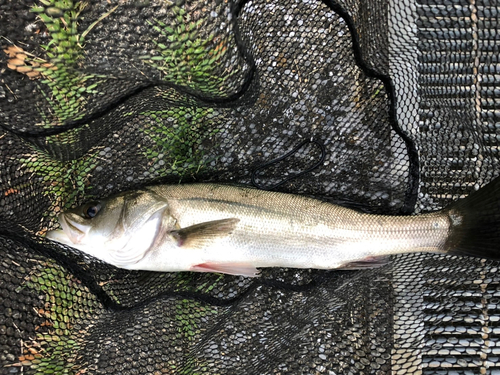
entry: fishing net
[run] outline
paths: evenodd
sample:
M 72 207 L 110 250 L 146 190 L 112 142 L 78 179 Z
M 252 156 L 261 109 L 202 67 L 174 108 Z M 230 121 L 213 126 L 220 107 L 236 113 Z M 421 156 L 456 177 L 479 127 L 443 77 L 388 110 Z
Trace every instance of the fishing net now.
M 0 374 L 390 374 L 500 374 L 500 289 L 497 262 L 473 258 L 427 254 L 398 255 L 381 268 L 358 271 L 264 269 L 259 279 L 215 274 L 126 271 L 107 265 L 78 251 L 43 239 L 46 232 L 57 227 L 57 213 L 91 199 L 152 184 L 203 181 L 236 183 L 315 197 L 376 214 L 415 214 L 434 211 L 486 184 L 499 173 L 500 105 L 498 99 L 500 36 L 498 32 L 500 5 L 496 1 L 429 0 L 379 1 L 255 0 L 249 1 L 85 0 L 0 0 Z

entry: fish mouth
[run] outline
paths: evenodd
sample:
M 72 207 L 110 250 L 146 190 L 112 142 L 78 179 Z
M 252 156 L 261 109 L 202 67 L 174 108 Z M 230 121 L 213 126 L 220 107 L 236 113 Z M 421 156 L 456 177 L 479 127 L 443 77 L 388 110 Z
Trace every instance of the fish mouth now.
M 56 229 L 58 230 L 54 230 L 47 232 L 46 237 L 46 238 L 63 244 L 68 244 L 69 246 L 72 242 L 67 235 L 62 229 Z
M 79 244 L 88 233 L 91 228 L 89 225 L 82 224 L 75 221 L 68 217 L 70 214 L 61 213 L 58 217 L 61 226 L 63 230 L 71 241 L 75 244 Z

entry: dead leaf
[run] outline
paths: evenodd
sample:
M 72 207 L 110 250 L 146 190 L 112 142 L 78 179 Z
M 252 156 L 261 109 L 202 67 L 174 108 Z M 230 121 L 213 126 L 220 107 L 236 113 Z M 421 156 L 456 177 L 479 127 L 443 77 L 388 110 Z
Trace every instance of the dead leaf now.
M 41 63 L 43 60 L 35 58 L 40 61 L 41 62 L 34 61 L 35 57 L 18 46 L 12 45 L 3 50 L 9 58 L 7 61 L 7 67 L 12 70 L 16 71 L 27 76 L 31 79 L 39 79 L 43 74 L 43 69 L 37 69 L 41 67 L 48 69 L 57 70 L 57 67 L 52 64 L 48 62 Z
M 13 188 L 9 188 L 4 194 L 6 196 L 10 196 L 8 195 L 19 193 L 19 190 Z

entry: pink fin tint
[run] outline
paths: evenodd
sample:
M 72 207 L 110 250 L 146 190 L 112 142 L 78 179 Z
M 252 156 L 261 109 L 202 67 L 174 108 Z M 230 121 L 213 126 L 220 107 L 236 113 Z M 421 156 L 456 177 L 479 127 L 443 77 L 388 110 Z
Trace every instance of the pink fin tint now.
M 202 263 L 191 267 L 191 271 L 200 272 L 207 272 L 222 273 L 232 275 L 239 275 L 249 277 L 258 277 L 259 270 L 253 266 L 245 264 L 229 263 Z

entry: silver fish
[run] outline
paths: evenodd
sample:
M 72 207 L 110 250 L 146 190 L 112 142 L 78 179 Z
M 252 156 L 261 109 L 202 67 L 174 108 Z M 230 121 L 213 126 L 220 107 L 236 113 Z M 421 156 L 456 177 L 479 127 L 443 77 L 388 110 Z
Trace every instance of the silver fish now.
M 441 211 L 415 216 L 391 216 L 371 215 L 302 196 L 218 184 L 161 185 L 124 193 L 86 204 L 58 215 L 62 230 L 49 231 L 48 238 L 73 247 L 117 267 L 134 270 L 215 272 L 256 277 L 259 267 L 316 268 L 321 269 L 374 267 L 381 256 L 412 252 L 438 252 L 498 258 L 500 218 L 500 179 L 495 179 L 492 183 Z

